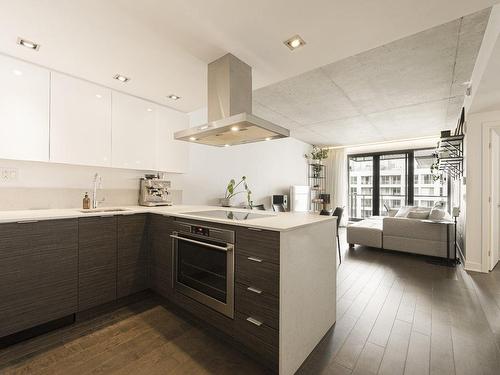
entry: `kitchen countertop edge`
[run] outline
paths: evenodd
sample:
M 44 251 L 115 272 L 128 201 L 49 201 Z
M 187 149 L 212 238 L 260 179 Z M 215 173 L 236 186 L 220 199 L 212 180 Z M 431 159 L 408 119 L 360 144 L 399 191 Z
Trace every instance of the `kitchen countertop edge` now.
M 244 221 L 203 217 L 189 214 L 191 212 L 210 210 L 227 210 L 228 208 L 213 206 L 199 206 L 177 205 L 175 206 L 147 207 L 139 206 L 120 206 L 125 211 L 93 212 L 83 212 L 79 209 L 44 209 L 22 210 L 0 211 L 0 224 L 5 223 L 20 223 L 25 222 L 93 217 L 124 216 L 143 213 L 149 213 L 200 221 L 229 225 L 284 232 L 331 220 L 336 220 L 336 216 L 320 216 L 319 214 L 307 213 L 278 213 L 272 212 L 272 217 L 260 218 Z M 235 208 L 230 209 L 234 211 L 247 212 L 250 210 Z M 254 213 L 265 213 L 270 214 L 271 212 L 261 212 L 251 211 Z M 102 207 L 102 209 L 108 209 L 108 207 Z

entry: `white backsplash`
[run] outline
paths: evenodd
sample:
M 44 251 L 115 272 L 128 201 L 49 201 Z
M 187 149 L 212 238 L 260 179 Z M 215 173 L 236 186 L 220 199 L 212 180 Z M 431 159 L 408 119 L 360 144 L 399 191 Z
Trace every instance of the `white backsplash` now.
M 0 210 L 44 209 L 51 208 L 81 208 L 85 192 L 91 193 L 94 173 L 99 173 L 103 180 L 102 187 L 99 191 L 99 199 L 105 198 L 102 206 L 114 206 L 137 205 L 139 193 L 139 179 L 150 172 L 120 169 L 91 167 L 71 165 L 5 160 L 0 160 L 0 170 L 9 170 L 9 178 L 0 179 Z M 174 204 L 182 204 L 182 175 L 176 174 L 168 174 L 167 178 L 172 181 L 171 197 Z

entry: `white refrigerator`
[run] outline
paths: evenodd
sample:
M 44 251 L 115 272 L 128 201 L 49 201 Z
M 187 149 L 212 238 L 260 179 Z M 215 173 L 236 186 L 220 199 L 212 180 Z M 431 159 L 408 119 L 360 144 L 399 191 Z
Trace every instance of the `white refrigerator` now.
M 311 195 L 310 186 L 295 185 L 290 187 L 290 211 L 295 212 L 306 212 L 310 211 L 311 207 Z

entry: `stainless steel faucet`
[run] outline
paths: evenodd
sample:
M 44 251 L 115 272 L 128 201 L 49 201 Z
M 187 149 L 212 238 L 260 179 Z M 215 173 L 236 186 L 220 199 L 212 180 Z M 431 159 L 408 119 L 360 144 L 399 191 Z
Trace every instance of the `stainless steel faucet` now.
M 97 195 L 98 189 L 102 189 L 102 178 L 97 172 L 94 176 L 93 184 L 92 201 L 92 208 L 94 209 L 98 208 L 99 203 L 104 202 L 104 197 L 100 202 L 97 198 Z

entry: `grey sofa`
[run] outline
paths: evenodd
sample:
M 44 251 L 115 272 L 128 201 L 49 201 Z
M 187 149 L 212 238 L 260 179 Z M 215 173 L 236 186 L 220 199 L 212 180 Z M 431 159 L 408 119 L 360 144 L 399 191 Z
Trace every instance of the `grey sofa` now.
M 351 247 L 357 244 L 361 245 L 424 255 L 440 257 L 447 257 L 447 230 L 452 230 L 453 226 L 437 222 L 430 222 L 426 220 L 401 217 L 373 217 L 368 219 L 348 225 L 347 230 L 347 241 Z M 453 234 L 448 238 L 453 239 Z

